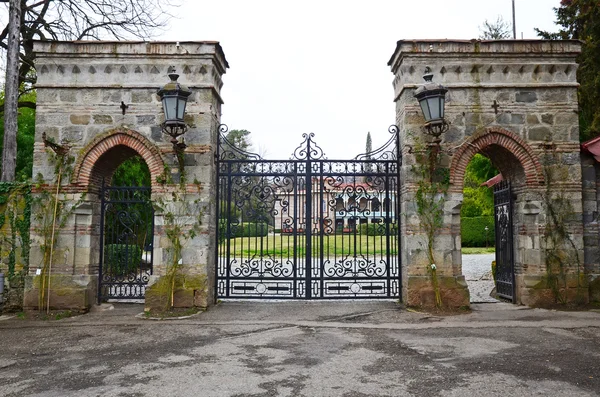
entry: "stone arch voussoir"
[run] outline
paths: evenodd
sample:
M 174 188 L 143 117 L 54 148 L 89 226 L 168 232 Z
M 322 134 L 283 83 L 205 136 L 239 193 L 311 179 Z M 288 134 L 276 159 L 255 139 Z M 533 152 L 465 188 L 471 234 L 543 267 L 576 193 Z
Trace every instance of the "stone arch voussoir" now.
M 537 156 L 529 145 L 520 137 L 514 133 L 500 127 L 488 127 L 483 132 L 472 137 L 463 143 L 454 154 L 450 166 L 450 183 L 454 186 L 462 186 L 467 165 L 475 154 L 482 152 L 487 148 L 494 145 L 499 146 L 511 152 L 521 164 L 525 174 L 525 183 L 527 187 L 532 187 L 539 186 L 544 184 L 544 177 L 542 167 Z
M 109 131 L 96 137 L 82 149 L 81 153 L 75 164 L 72 182 L 80 186 L 88 187 L 92 178 L 94 167 L 101 156 L 119 145 L 128 147 L 140 155 L 146 163 L 150 171 L 152 187 L 157 186 L 157 179 L 164 171 L 165 163 L 159 148 L 144 136 L 136 131 L 125 128 L 118 128 Z

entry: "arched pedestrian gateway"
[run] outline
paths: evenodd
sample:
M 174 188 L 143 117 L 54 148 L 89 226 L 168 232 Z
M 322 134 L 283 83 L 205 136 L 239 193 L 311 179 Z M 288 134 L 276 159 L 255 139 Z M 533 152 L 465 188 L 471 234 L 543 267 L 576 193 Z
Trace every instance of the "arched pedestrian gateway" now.
M 451 191 L 459 194 L 463 192 L 463 184 L 466 167 L 475 154 L 481 154 L 490 159 L 492 163 L 499 171 L 504 183 L 497 183 L 494 187 L 495 198 L 496 270 L 495 276 L 497 293 L 500 297 L 514 301 L 518 298 L 515 289 L 517 276 L 523 274 L 521 251 L 518 245 L 519 226 L 523 220 L 514 218 L 518 211 L 515 204 L 520 203 L 524 193 L 529 192 L 539 192 L 538 202 L 546 191 L 539 188 L 544 186 L 544 178 L 542 166 L 530 146 L 517 135 L 501 127 L 494 126 L 485 128 L 476 133 L 460 145 L 453 154 L 450 166 L 450 181 Z M 453 224 L 453 229 L 461 230 L 460 219 L 455 217 L 452 222 L 458 221 L 459 225 Z
M 124 127 L 120 127 L 97 136 L 81 150 L 71 176 L 72 183 L 85 189 L 91 196 L 86 199 L 88 203 L 92 204 L 92 216 L 99 220 L 99 232 L 92 236 L 91 245 L 99 250 L 94 257 L 98 256 L 98 302 L 113 299 L 144 299 L 146 286 L 154 273 L 154 207 L 152 203 L 152 186 L 156 190 L 160 190 L 161 186 L 158 182 L 166 164 L 158 147 L 140 133 Z M 148 166 L 150 186 L 128 186 L 112 185 L 113 174 L 125 162 L 137 156 Z
M 164 170 L 166 164 L 162 154 L 158 147 L 146 137 L 138 132 L 124 127 L 119 127 L 97 136 L 81 150 L 74 167 L 71 181 L 74 184 L 88 189 L 101 186 L 104 181 L 110 180 L 114 172 L 122 162 L 136 155 L 140 156 L 148 166 L 151 176 L 153 187 L 157 188 L 161 185 L 157 181 Z
M 450 183 L 453 192 L 461 192 L 465 172 L 467 165 L 474 155 L 478 153 L 490 158 L 496 167 L 505 178 L 512 181 L 514 185 L 524 188 L 531 188 L 536 189 L 544 185 L 544 177 L 542 167 L 538 158 L 531 147 L 521 138 L 516 134 L 500 126 L 484 127 L 466 140 L 454 151 L 450 165 Z

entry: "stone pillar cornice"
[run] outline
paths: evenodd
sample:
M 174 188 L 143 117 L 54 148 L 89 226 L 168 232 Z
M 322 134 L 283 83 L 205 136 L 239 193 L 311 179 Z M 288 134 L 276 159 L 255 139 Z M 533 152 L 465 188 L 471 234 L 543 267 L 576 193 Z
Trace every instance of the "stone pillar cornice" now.
M 399 40 L 394 51 L 388 63 L 394 73 L 398 65 L 402 63 L 402 58 L 408 54 L 426 57 L 438 58 L 442 52 L 445 59 L 452 56 L 460 57 L 466 54 L 476 54 L 483 57 L 489 56 L 496 57 L 510 56 L 511 54 L 520 58 L 525 54 L 530 54 L 536 57 L 544 57 L 545 53 L 549 57 L 555 59 L 557 55 L 561 53 L 575 55 L 581 53 L 581 41 L 577 40 L 477 40 L 433 39 L 415 39 L 411 40 Z
M 215 41 L 156 41 L 150 42 L 138 41 L 34 41 L 34 50 L 38 56 L 47 57 L 84 57 L 99 58 L 104 57 L 112 59 L 126 57 L 161 58 L 183 58 L 190 57 L 195 59 L 200 55 L 214 55 L 218 60 L 223 74 L 229 66 L 219 42 Z
M 581 50 L 581 43 L 576 40 L 500 40 L 496 41 L 434 40 L 415 40 L 411 41 L 401 40 L 397 45 L 396 49 L 388 64 L 395 76 L 393 83 L 396 101 L 405 89 L 412 89 L 421 84 L 423 72 L 426 66 L 430 66 L 434 75 L 434 81 L 452 89 L 474 88 L 493 89 L 529 87 L 550 88 L 577 86 L 576 74 L 578 66 L 575 59 Z
M 167 75 L 170 67 L 174 66 L 180 76 L 179 81 L 192 89 L 213 89 L 219 97 L 222 84 L 222 76 L 228 67 L 224 54 L 218 42 L 207 41 L 193 42 L 121 42 L 87 41 L 55 42 L 37 41 L 33 45 L 36 53 L 37 88 L 61 88 L 80 87 L 110 89 L 157 89 L 168 81 Z

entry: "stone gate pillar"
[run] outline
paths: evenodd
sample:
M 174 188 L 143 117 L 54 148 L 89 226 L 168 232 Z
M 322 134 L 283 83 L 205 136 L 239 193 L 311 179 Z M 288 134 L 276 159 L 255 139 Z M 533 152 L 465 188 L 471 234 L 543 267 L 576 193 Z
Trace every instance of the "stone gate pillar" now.
M 221 113 L 221 78 L 228 66 L 219 42 L 36 42 L 37 103 L 33 177 L 38 183 L 33 194 L 39 198 L 46 192 L 56 192 L 57 176 L 53 161 L 54 153 L 45 146 L 41 136 L 67 150 L 71 160 L 62 171 L 59 198 L 64 204 L 63 219 L 58 219 L 50 280 L 50 306 L 56 308 L 85 309 L 96 302 L 98 278 L 100 235 L 100 188 L 103 180 L 109 184 L 113 173 L 122 162 L 135 155 L 141 156 L 151 170 L 152 200 L 169 204 L 170 193 L 178 187 L 180 175 L 170 138 L 161 132 L 162 106 L 156 94 L 158 89 L 169 81 L 167 74 L 170 66 L 174 66 L 181 82 L 193 90 L 187 106 L 186 122 L 190 127 L 185 136 L 184 168 L 189 183 L 195 185 L 190 200 L 198 200 L 197 213 L 181 215 L 184 222 L 196 222 L 198 213 L 202 214 L 200 233 L 186 245 L 183 251 L 183 274 L 195 280 L 202 278 L 203 282 L 187 283 L 194 289 L 181 297 L 182 305 L 205 305 L 213 300 L 211 284 L 213 275 L 215 235 L 211 221 L 215 213 L 215 172 L 213 159 Z M 37 274 L 42 267 L 45 248 L 43 209 L 52 202 L 39 202 L 32 210 L 30 274 L 26 282 L 24 307 L 30 309 L 38 306 L 40 278 Z M 154 276 L 164 275 L 168 243 L 164 235 L 164 212 L 157 210 L 155 219 L 154 254 Z
M 463 197 L 463 182 L 466 166 L 477 152 L 487 156 L 513 186 L 514 212 L 515 297 L 517 303 L 532 305 L 552 304 L 556 298 L 552 285 L 549 256 L 554 251 L 544 234 L 551 222 L 546 210 L 545 198 L 550 190 L 553 198 L 559 195 L 572 204 L 571 213 L 564 219 L 572 243 L 560 249 L 567 259 L 561 265 L 563 273 L 558 292 L 569 301 L 587 300 L 583 261 L 582 199 L 576 72 L 580 43 L 575 41 L 512 40 L 492 41 L 418 40 L 399 42 L 388 64 L 392 70 L 397 123 L 400 128 L 400 143 L 403 155 L 402 178 L 402 226 L 403 300 L 409 305 L 428 305 L 432 303 L 431 278 L 427 271 L 423 231 L 420 226 L 415 198 L 419 178 L 412 169 L 416 162 L 415 147 L 428 141 L 420 129 L 424 122 L 414 91 L 423 82 L 422 76 L 426 66 L 430 66 L 434 75 L 433 81 L 447 87 L 446 118 L 451 127 L 442 137 L 442 166 L 449 168 L 450 183 L 444 207 L 443 224 L 435 239 L 435 257 L 442 299 L 447 306 L 469 305 L 469 296 L 462 272 L 460 226 L 460 213 Z

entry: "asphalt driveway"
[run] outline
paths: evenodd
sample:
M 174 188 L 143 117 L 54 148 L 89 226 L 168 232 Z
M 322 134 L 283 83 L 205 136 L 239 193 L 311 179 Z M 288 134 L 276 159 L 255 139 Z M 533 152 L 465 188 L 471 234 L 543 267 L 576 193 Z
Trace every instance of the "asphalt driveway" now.
M 600 312 L 560 312 L 526 308 L 504 303 L 473 305 L 473 313 L 454 316 L 437 316 L 409 311 L 394 302 L 227 302 L 187 320 L 153 321 L 135 317 L 143 308 L 139 305 L 115 305 L 114 309 L 56 321 L 30 321 L 12 318 L 0 322 L 0 396 L 433 396 L 529 396 L 533 395 L 572 396 L 597 396 L 600 390 Z

